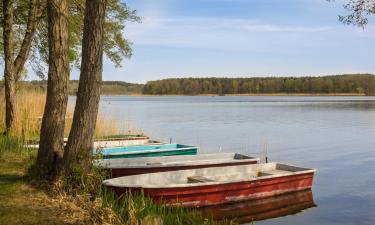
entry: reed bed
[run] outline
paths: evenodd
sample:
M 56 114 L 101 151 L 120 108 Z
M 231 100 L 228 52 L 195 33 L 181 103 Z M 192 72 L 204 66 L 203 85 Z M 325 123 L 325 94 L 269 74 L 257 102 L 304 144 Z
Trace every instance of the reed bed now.
M 16 97 L 15 120 L 13 131 L 12 135 L 18 138 L 22 141 L 33 139 L 39 137 L 40 125 L 44 109 L 45 101 L 45 95 L 40 92 L 19 92 Z M 0 125 L 0 129 L 5 131 L 5 99 L 3 93 L 1 93 L 0 98 L 3 103 L 0 108 L 0 118 L 1 116 Z
M 12 135 L 18 139 L 23 143 L 32 142 L 38 142 L 40 133 L 40 129 L 45 105 L 46 97 L 45 93 L 41 92 L 18 92 L 16 98 L 15 123 L 13 128 Z M 121 133 L 121 127 L 119 126 L 119 122 L 112 118 L 106 116 L 99 112 L 99 113 L 96 125 L 96 136 L 107 136 L 119 134 Z M 68 104 L 66 115 L 66 120 L 64 136 L 68 137 L 72 122 L 74 110 L 74 105 Z M 0 131 L 5 131 L 5 99 L 2 91 L 0 94 L 0 102 L 2 102 L 0 109 Z

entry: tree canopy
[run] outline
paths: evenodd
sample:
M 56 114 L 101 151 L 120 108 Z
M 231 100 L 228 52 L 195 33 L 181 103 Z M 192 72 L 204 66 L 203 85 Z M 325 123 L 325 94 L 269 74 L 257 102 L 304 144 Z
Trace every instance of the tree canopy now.
M 152 81 L 147 82 L 143 90 L 143 94 L 168 95 L 187 95 L 210 94 L 224 95 L 225 94 L 271 94 L 276 93 L 299 94 L 326 94 L 351 93 L 371 95 L 375 95 L 375 76 L 368 74 L 359 74 L 355 75 L 343 75 L 316 77 L 273 77 L 233 78 L 176 78 Z
M 121 66 L 121 63 L 124 58 L 130 58 L 132 54 L 131 43 L 123 34 L 126 28 L 126 24 L 130 21 L 135 22 L 140 22 L 141 18 L 137 16 L 136 11 L 129 8 L 126 3 L 119 0 L 108 0 L 106 10 L 105 21 L 104 52 L 108 59 L 116 66 Z M 37 29 L 33 41 L 29 61 L 30 65 L 39 77 L 45 78 L 46 70 L 46 66 L 48 63 L 48 37 L 46 5 L 45 0 L 37 1 L 40 6 Z M 83 21 L 85 9 L 85 0 L 69 0 L 68 6 L 69 8 L 69 16 L 68 20 L 69 24 L 69 59 L 72 67 L 80 68 L 81 45 L 83 28 Z M 28 0 L 14 0 L 14 22 L 15 50 L 19 49 L 26 28 L 29 9 L 30 5 Z M 2 21 L 3 16 L 1 13 L 0 20 Z M 2 4 L 0 4 L 1 11 L 2 13 Z

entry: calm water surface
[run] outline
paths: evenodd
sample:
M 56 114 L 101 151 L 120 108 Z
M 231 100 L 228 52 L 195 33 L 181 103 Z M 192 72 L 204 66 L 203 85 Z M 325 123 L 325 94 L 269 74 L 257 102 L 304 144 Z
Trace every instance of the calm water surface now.
M 255 155 L 261 158 L 266 145 L 270 160 L 290 163 L 318 169 L 314 182 L 313 191 L 313 196 L 316 207 L 305 210 L 301 213 L 257 222 L 257 224 L 353 224 L 375 224 L 375 97 L 255 97 L 251 96 L 231 97 L 146 97 L 108 96 L 101 99 L 101 114 L 117 118 L 124 131 L 135 128 L 156 139 L 167 141 L 171 138 L 175 142 L 186 144 L 199 145 L 201 153 L 216 152 L 237 152 Z

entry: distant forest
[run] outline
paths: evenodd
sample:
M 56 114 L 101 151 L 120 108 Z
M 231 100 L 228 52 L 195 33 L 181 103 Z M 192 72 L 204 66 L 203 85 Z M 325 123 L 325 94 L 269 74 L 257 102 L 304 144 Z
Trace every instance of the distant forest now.
M 242 78 L 175 78 L 150 81 L 145 84 L 137 84 L 120 81 L 104 81 L 101 90 L 101 95 L 138 95 L 142 94 L 153 95 L 202 95 L 206 94 L 219 95 L 242 94 L 346 94 L 375 95 L 375 75 L 369 74 L 352 74 L 348 75 L 340 75 L 316 77 L 264 77 Z M 42 81 L 20 81 L 17 86 L 18 89 L 29 91 L 46 91 L 47 81 Z M 69 95 L 75 95 L 78 89 L 78 80 L 71 80 L 69 84 Z M 3 89 L 3 80 L 0 80 L 0 89 Z
M 375 76 L 371 74 L 351 74 L 349 75 L 341 75 L 314 77 L 265 77 L 243 78 L 177 78 L 152 81 L 147 82 L 143 89 L 143 94 L 160 95 L 188 95 L 211 94 L 219 95 L 234 94 L 275 94 L 279 93 L 292 94 L 352 94 L 375 95 Z
M 123 95 L 142 94 L 143 86 L 143 84 L 139 84 L 129 83 L 121 81 L 104 81 L 102 82 L 101 93 L 103 95 Z M 21 89 L 27 91 L 46 91 L 47 83 L 47 81 L 43 80 L 36 80 L 32 81 L 20 81 L 17 89 Z M 78 80 L 71 80 L 69 83 L 69 95 L 74 95 L 77 93 L 78 89 Z M 0 89 L 2 85 L 0 81 Z

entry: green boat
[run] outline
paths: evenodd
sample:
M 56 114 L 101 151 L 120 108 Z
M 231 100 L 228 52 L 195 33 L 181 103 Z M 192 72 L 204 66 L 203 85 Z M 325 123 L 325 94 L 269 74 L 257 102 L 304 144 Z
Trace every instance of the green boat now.
M 124 147 L 108 148 L 104 148 L 97 151 L 97 155 L 105 159 L 120 158 L 125 158 L 148 157 L 162 156 L 183 155 L 196 155 L 199 147 L 179 144 L 154 144 L 152 145 L 148 145 L 130 146 Z

